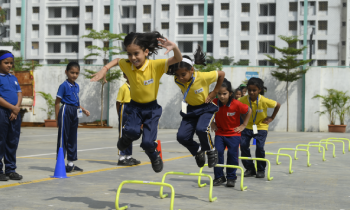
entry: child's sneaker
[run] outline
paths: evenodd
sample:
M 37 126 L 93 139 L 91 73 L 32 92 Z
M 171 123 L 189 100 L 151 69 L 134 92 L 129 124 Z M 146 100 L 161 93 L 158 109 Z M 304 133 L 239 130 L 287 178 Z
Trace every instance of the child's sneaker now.
M 224 183 L 226 182 L 226 180 L 225 176 L 223 176 L 217 179 L 213 180 L 213 186 L 219 186 Z
M 208 167 L 211 168 L 215 166 L 218 162 L 218 151 L 216 150 L 212 150 L 214 151 L 207 151 L 208 161 Z
M 265 171 L 257 171 L 256 176 L 256 178 L 265 178 Z
M 227 179 L 227 183 L 226 186 L 229 187 L 235 187 L 236 180 L 234 179 Z
M 134 165 L 138 165 L 142 162 L 140 161 L 135 159 L 131 157 L 132 158 L 127 159 Z
M 129 160 L 131 159 L 126 159 L 126 158 L 122 160 L 118 160 L 118 164 L 116 165 L 125 166 L 130 166 L 135 165 Z
M 256 175 L 256 171 L 255 170 L 251 170 L 247 169 L 244 173 L 244 177 L 251 177 L 255 175 Z
M 10 179 L 4 174 L 0 174 L 0 181 L 7 181 Z
M 161 152 L 158 152 L 157 150 L 155 151 L 157 155 L 156 159 L 153 160 L 151 159 L 152 166 L 153 170 L 157 173 L 161 172 L 163 169 L 163 163 L 162 159 L 159 154 Z
M 198 166 L 198 167 L 202 168 L 204 166 L 205 162 L 205 153 L 204 151 L 201 151 L 197 152 L 197 153 L 195 157 L 196 161 L 196 162 Z
M 18 174 L 19 173 L 13 172 L 11 173 L 6 174 L 7 177 L 11 180 L 20 180 L 24 177 L 23 176 Z
M 66 168 L 66 173 L 77 172 L 83 172 L 83 169 L 79 168 L 79 167 L 74 165 L 72 166 L 67 165 Z

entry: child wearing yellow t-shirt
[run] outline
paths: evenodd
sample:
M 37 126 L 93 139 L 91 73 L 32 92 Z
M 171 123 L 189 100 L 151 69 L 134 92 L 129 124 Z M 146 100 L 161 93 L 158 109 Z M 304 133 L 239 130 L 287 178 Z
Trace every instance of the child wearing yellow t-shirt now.
M 156 102 L 161 76 L 168 71 L 168 66 L 179 62 L 183 59 L 180 51 L 176 44 L 163 37 L 158 31 L 149 33 L 136 33 L 132 32 L 127 35 L 124 40 L 124 45 L 127 53 L 128 59 L 115 59 L 102 68 L 99 72 L 95 74 L 91 81 L 98 81 L 105 78 L 107 72 L 110 68 L 119 64 L 121 70 L 125 73 L 129 80 L 130 84 L 130 92 L 131 100 L 124 112 L 128 115 L 128 119 L 122 129 L 122 134 L 117 145 L 119 150 L 123 151 L 129 147 L 132 142 L 139 139 L 142 133 L 142 142 L 140 146 L 144 149 L 151 161 L 153 170 L 158 173 L 162 171 L 163 167 L 163 162 L 156 148 L 157 146 L 156 140 L 157 136 L 159 119 L 162 112 L 162 107 Z M 174 56 L 167 59 L 148 60 L 148 57 L 154 54 L 161 48 L 167 48 L 165 54 L 173 50 Z M 143 129 L 141 133 L 140 128 L 143 123 Z
M 248 105 L 252 110 L 252 114 L 247 126 L 245 130 L 241 134 L 241 142 L 240 146 L 241 150 L 241 157 L 251 157 L 250 149 L 249 148 L 251 139 L 254 138 L 256 139 L 256 150 L 255 154 L 256 158 L 265 158 L 265 152 L 264 147 L 267 136 L 269 124 L 273 121 L 278 112 L 281 104 L 273 100 L 267 98 L 263 96 L 266 89 L 264 86 L 264 82 L 259 78 L 251 78 L 248 82 L 247 87 L 248 91 L 248 95 L 240 98 L 239 101 L 243 103 Z M 243 177 L 251 177 L 256 175 L 256 178 L 264 178 L 265 174 L 266 162 L 262 161 L 257 161 L 257 167 L 258 171 L 255 170 L 254 164 L 252 160 L 241 160 L 246 170 Z M 274 108 L 273 114 L 269 117 L 267 114 L 267 108 Z
M 119 138 L 121 137 L 122 133 L 122 128 L 125 123 L 127 120 L 127 116 L 124 111 L 130 102 L 131 98 L 130 97 L 130 87 L 129 82 L 127 77 L 124 73 L 123 75 L 126 80 L 126 81 L 120 88 L 117 97 L 116 101 L 117 100 L 116 104 L 119 120 L 119 127 L 118 125 L 119 131 Z M 132 145 L 131 143 L 127 149 L 123 151 L 119 151 L 119 156 L 118 165 L 128 166 L 141 164 L 141 162 L 133 158 L 132 157 Z
M 183 118 L 177 134 L 177 139 L 179 143 L 186 147 L 195 158 L 197 163 L 198 167 L 203 167 L 205 163 L 205 152 L 207 153 L 208 163 L 208 167 L 214 167 L 218 161 L 218 153 L 214 146 L 210 133 L 210 126 L 218 110 L 218 106 L 211 102 L 216 96 L 223 82 L 225 74 L 223 71 L 200 72 L 194 71 L 193 64 L 205 65 L 205 56 L 201 50 L 199 45 L 194 57 L 194 63 L 189 56 L 183 56 L 182 61 L 171 66 L 170 65 L 168 74 L 174 75 L 175 82 L 179 87 L 184 95 L 182 105 L 182 110 L 180 114 Z M 209 93 L 209 85 L 215 82 L 217 82 L 213 91 Z M 196 133 L 199 139 L 200 144 L 193 140 L 194 133 Z

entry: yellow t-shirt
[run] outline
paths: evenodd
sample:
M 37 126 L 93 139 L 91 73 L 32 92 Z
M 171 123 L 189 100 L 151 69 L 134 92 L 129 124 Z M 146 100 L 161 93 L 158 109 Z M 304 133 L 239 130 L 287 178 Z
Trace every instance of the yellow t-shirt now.
M 217 81 L 218 77 L 218 73 L 217 71 L 205 72 L 199 72 L 195 71 L 193 77 L 194 77 L 194 81 L 189 91 L 185 100 L 189 105 L 195 106 L 200 105 L 204 103 L 209 93 L 209 85 Z M 192 80 L 191 80 L 185 84 L 180 83 L 176 77 L 175 75 L 175 82 L 180 88 L 183 94 L 187 91 L 188 87 L 191 83 Z
M 138 69 L 130 62 L 126 59 L 119 60 L 119 65 L 121 69 L 126 75 L 128 78 L 130 86 L 130 95 L 132 100 L 139 103 L 148 103 L 156 100 L 158 92 L 159 86 L 159 82 L 163 74 L 168 71 L 168 59 L 163 59 L 151 60 L 147 59 L 142 67 Z
M 120 102 L 121 103 L 130 103 L 131 98 L 130 95 L 130 85 L 127 83 L 126 83 L 120 87 L 118 93 L 116 101 Z
M 252 114 L 247 126 L 245 127 L 248 129 L 253 130 L 253 120 L 257 112 L 257 115 L 255 123 L 257 125 L 257 129 L 260 130 L 268 130 L 269 125 L 262 122 L 264 121 L 264 120 L 267 116 L 267 108 L 275 108 L 277 104 L 277 102 L 273 100 L 267 98 L 261 95 L 259 95 L 258 106 L 257 108 L 257 101 L 252 102 Z M 249 95 L 247 95 L 237 99 L 244 104 L 246 104 L 250 107 L 249 99 Z

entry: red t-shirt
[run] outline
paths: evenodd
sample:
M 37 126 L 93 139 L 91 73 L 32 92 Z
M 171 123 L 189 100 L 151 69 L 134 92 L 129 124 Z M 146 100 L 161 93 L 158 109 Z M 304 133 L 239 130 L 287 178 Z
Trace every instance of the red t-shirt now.
M 240 114 L 247 114 L 249 109 L 248 105 L 244 104 L 239 101 L 235 99 L 230 100 L 226 105 L 224 105 L 218 100 L 220 99 L 214 99 L 214 103 L 219 106 L 219 111 L 216 113 L 215 120 L 218 129 L 215 134 L 221 136 L 241 136 L 241 133 L 234 132 L 234 128 L 240 126 Z

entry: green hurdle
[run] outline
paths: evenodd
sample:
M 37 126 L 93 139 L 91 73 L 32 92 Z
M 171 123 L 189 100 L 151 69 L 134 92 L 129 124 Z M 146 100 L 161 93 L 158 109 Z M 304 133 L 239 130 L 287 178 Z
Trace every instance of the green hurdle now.
M 133 184 L 139 184 L 152 185 L 165 186 L 170 188 L 171 190 L 171 197 L 170 206 L 170 210 L 173 210 L 174 201 L 175 193 L 173 186 L 167 183 L 161 182 L 142 181 L 136 180 L 125 180 L 119 185 L 116 196 L 115 204 L 116 210 L 124 210 L 128 208 L 128 206 L 119 207 L 119 200 L 120 192 L 124 184 L 130 183 Z
M 343 154 L 345 154 L 345 142 L 342 140 L 335 140 L 323 139 L 319 142 L 330 142 L 328 141 L 334 142 L 338 142 L 343 144 Z M 327 144 L 326 147 L 327 149 Z
M 293 173 L 292 166 L 292 157 L 288 154 L 277 153 L 265 152 L 265 155 L 276 155 L 277 157 L 282 156 L 284 156 L 289 157 L 290 161 L 289 166 L 289 173 L 291 174 Z M 282 163 L 277 161 L 279 159 L 276 159 L 276 164 L 278 165 Z
M 241 181 L 240 185 L 241 191 L 245 191 L 243 190 L 247 189 L 247 186 L 244 187 L 243 185 L 244 179 L 244 175 L 243 168 L 239 166 L 235 165 L 228 165 L 220 164 L 216 164 L 215 167 L 221 167 L 232 168 L 236 168 L 241 170 Z M 203 187 L 207 185 L 205 184 L 201 184 L 201 176 L 199 176 L 198 179 L 198 186 L 201 187 Z M 207 164 L 206 164 L 201 168 L 200 169 L 199 173 L 202 173 L 204 167 L 209 165 Z
M 337 140 L 341 140 L 348 141 L 349 142 L 348 151 L 350 152 L 350 139 L 346 138 L 338 138 L 333 137 L 326 139 L 332 141 Z
M 278 151 L 279 154 L 281 152 L 279 151 L 285 150 L 292 151 L 296 151 L 294 152 L 299 151 L 303 151 L 307 152 L 307 166 L 310 167 L 311 165 L 309 161 L 310 155 L 309 151 L 307 149 L 303 149 L 289 148 L 280 148 Z M 296 155 L 295 153 L 294 159 L 297 160 L 299 159 L 297 158 Z M 279 156 L 277 156 L 276 162 L 278 162 Z
M 325 148 L 323 146 L 319 145 L 312 145 L 304 144 L 300 144 L 296 146 L 296 149 L 298 149 L 298 147 L 307 147 L 307 150 L 309 150 L 309 147 L 315 147 L 322 148 L 323 150 L 323 154 L 322 159 L 323 161 L 327 160 L 325 158 Z M 297 151 L 295 151 L 295 158 L 297 154 Z M 310 143 L 314 143 L 316 142 L 312 142 Z M 320 143 L 318 142 L 317 142 L 315 143 Z
M 311 142 L 307 143 L 310 145 L 311 144 L 320 144 L 318 145 L 325 144 L 326 146 L 325 148 L 327 152 L 328 148 L 327 150 L 328 143 L 329 144 L 333 145 L 333 158 L 335 158 L 336 157 L 335 152 L 335 145 L 333 143 L 327 142 L 323 142 L 319 141 L 321 142 Z M 319 154 L 321 151 L 320 150 L 320 146 L 319 149 Z
M 263 158 L 259 158 L 245 157 L 239 157 L 239 159 L 244 160 L 252 160 L 259 161 L 263 161 L 267 162 L 268 166 L 268 170 L 267 177 L 268 181 L 274 180 L 273 179 L 273 177 L 270 177 L 270 171 L 271 167 L 270 162 L 268 159 Z M 255 167 L 255 168 L 257 167 L 256 162 Z
M 193 173 L 175 172 L 168 172 L 163 175 L 162 182 L 160 183 L 164 183 L 165 179 L 167 175 L 175 175 L 192 176 L 196 176 L 203 177 L 201 176 L 208 177 L 210 181 L 209 197 L 209 201 L 211 202 L 213 202 L 218 198 L 216 197 L 212 198 L 213 180 L 211 176 L 206 174 L 200 173 Z M 169 194 L 164 194 L 163 196 L 163 184 L 162 186 L 161 184 L 160 191 L 160 197 L 163 198 L 167 197 L 168 195 Z M 202 187 L 206 185 L 205 183 L 204 185 L 198 187 Z

